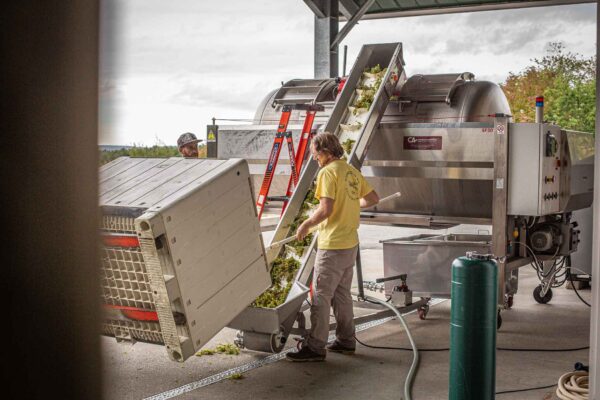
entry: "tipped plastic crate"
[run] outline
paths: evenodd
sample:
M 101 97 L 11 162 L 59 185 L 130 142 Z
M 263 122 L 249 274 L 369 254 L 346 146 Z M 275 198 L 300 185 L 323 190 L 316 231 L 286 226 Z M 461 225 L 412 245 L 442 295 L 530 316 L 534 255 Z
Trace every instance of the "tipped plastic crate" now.
M 157 159 L 122 157 L 100 168 L 100 203 L 102 211 L 102 236 L 103 240 L 101 282 L 104 313 L 103 333 L 121 340 L 138 340 L 165 345 L 171 360 L 183 361 L 192 355 L 250 304 L 257 296 L 271 285 L 247 164 L 244 160 L 210 160 L 177 158 Z

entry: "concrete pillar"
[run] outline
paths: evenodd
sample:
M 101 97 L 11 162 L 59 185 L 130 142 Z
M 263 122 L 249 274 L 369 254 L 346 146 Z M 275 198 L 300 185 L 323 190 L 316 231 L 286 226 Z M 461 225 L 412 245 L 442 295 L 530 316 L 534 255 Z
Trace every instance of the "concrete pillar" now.
M 98 262 L 98 153 L 97 140 L 99 0 L 77 1 L 13 1 L 5 4 L 0 15 L 1 48 L 0 79 L 2 88 L 0 126 L 0 181 L 2 185 L 0 200 L 0 221 L 2 242 L 3 330 L 7 337 L 3 345 L 10 354 L 4 357 L 5 398 L 20 399 L 58 398 L 63 399 L 101 399 Z
M 324 17 L 315 16 L 315 39 L 314 64 L 315 78 L 330 78 L 339 76 L 338 45 L 331 48 L 332 43 L 339 31 L 339 15 L 338 0 L 322 0 L 321 7 Z
M 600 81 L 599 77 L 600 65 L 597 58 L 596 71 L 596 126 L 594 182 L 593 225 L 592 262 L 592 287 L 590 343 L 590 399 L 596 399 L 600 398 L 600 367 L 599 363 L 600 341 L 600 241 L 600 132 Z M 597 48 L 597 54 L 600 54 L 600 31 L 597 27 L 597 36 L 596 40 Z M 597 3 L 597 21 L 600 21 L 600 0 Z

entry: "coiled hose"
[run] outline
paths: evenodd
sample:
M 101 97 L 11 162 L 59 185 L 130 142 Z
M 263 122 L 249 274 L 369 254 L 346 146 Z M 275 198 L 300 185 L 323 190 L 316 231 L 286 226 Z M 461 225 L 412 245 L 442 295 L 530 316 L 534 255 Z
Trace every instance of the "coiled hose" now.
M 404 396 L 405 400 L 411 400 L 411 391 L 412 385 L 416 371 L 418 366 L 419 360 L 418 350 L 407 325 L 404 319 L 399 311 L 391 304 L 379 299 L 369 296 L 365 296 L 366 301 L 374 302 L 378 303 L 388 308 L 394 312 L 399 319 L 403 326 L 405 330 L 410 343 L 413 350 L 413 361 L 406 378 L 404 386 Z
M 587 371 L 576 371 L 572 372 L 566 373 L 559 378 L 556 393 L 557 397 L 562 400 L 587 400 L 589 397 L 589 377 Z

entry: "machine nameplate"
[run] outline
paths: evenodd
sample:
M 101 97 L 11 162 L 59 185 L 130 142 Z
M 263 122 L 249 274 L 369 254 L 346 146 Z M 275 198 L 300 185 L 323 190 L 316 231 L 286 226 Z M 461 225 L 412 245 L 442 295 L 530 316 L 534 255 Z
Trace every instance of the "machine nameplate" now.
M 442 150 L 442 136 L 405 136 L 403 142 L 403 146 L 404 150 Z

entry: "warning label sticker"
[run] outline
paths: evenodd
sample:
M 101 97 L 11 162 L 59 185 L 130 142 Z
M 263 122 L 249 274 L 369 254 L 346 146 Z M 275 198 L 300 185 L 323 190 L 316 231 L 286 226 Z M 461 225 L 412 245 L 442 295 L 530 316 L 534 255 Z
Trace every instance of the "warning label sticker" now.
M 405 136 L 403 142 L 403 146 L 404 150 L 442 150 L 442 136 Z

